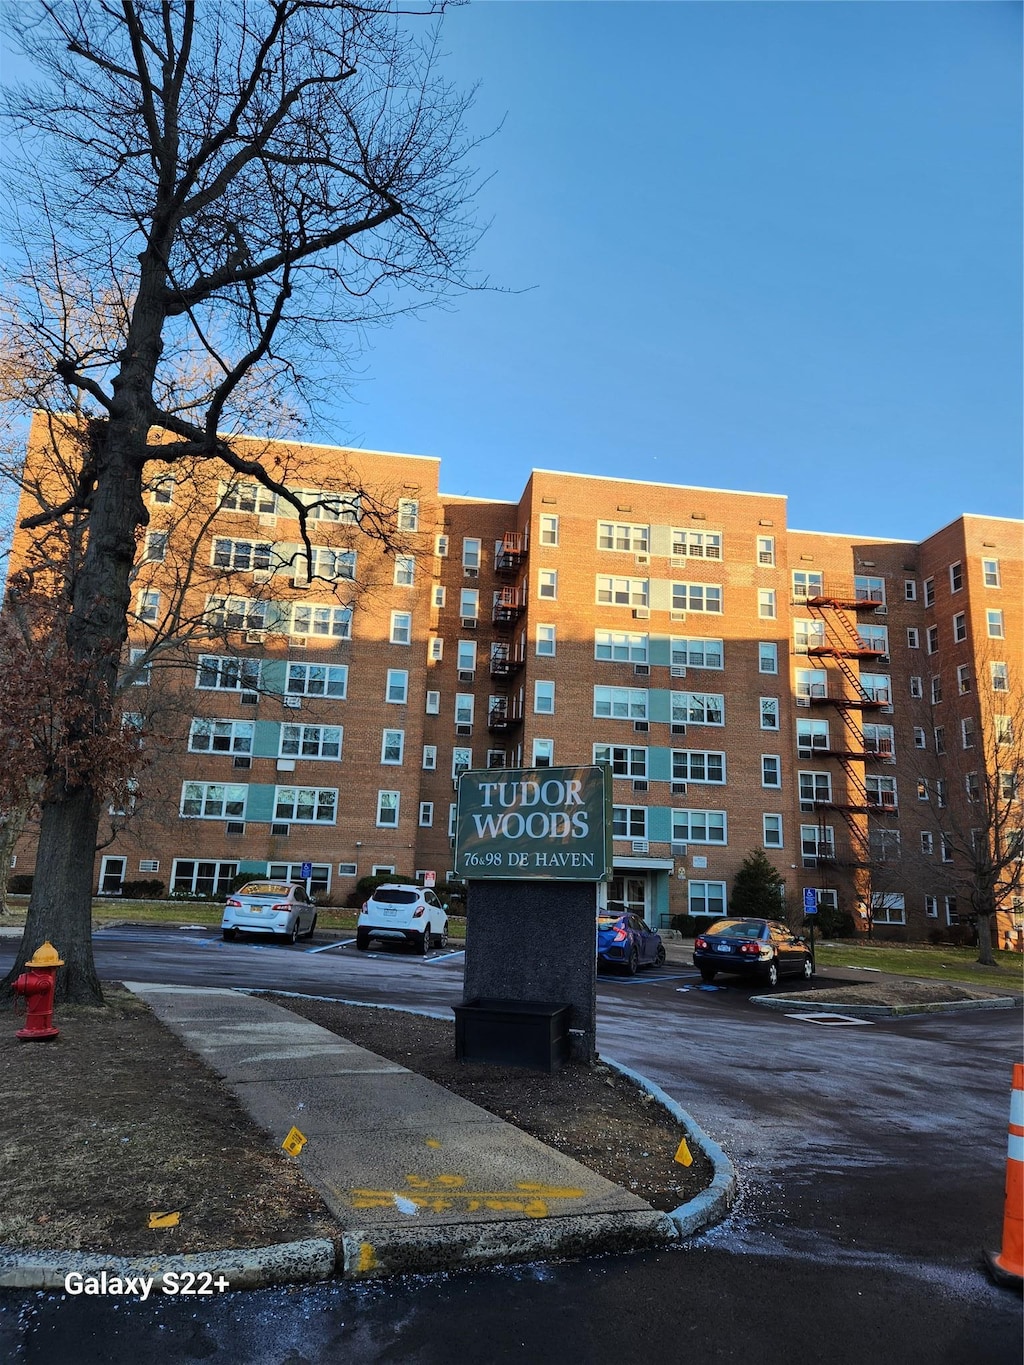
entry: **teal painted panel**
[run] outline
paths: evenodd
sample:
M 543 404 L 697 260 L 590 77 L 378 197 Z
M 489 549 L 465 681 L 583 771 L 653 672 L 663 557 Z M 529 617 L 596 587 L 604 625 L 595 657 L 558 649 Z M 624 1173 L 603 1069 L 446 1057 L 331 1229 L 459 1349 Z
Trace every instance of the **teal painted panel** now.
M 671 651 L 670 638 L 662 636 L 651 636 L 649 642 L 649 663 L 654 666 L 669 666 L 671 662 Z
M 670 927 L 669 902 L 669 886 L 670 874 L 666 871 L 658 871 L 650 872 L 651 886 L 651 927 L 661 929 Z
M 658 748 L 650 747 L 648 751 L 648 771 L 649 779 L 655 781 L 671 781 L 671 750 L 664 748 Z
M 671 711 L 671 692 L 667 689 L 657 689 L 651 688 L 648 693 L 649 721 L 659 723 L 670 723 Z
M 253 754 L 257 757 L 276 757 L 279 752 L 280 724 L 278 722 L 259 720 L 256 723 Z
M 669 842 L 671 837 L 671 812 L 669 808 L 663 807 L 651 807 L 648 811 L 648 839 L 653 842 Z
M 261 672 L 261 679 L 264 690 L 277 694 L 283 694 L 285 690 L 286 674 L 286 663 L 283 659 L 263 660 Z
M 250 784 L 246 809 L 246 820 L 250 822 L 264 822 L 269 823 L 273 820 L 274 797 L 275 787 L 259 784 Z
M 267 870 L 267 865 L 266 861 L 243 859 L 238 862 L 238 870 L 240 874 L 251 875 L 249 874 L 261 875 L 265 875 Z

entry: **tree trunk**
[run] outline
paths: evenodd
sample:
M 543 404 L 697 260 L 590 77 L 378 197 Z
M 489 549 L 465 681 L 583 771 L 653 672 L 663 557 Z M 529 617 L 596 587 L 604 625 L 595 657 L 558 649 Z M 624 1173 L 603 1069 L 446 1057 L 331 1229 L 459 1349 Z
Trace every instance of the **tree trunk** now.
M 979 913 L 977 917 L 978 942 L 979 954 L 977 960 L 980 965 L 995 966 L 992 939 L 992 928 L 994 921 L 994 916 L 986 913 Z

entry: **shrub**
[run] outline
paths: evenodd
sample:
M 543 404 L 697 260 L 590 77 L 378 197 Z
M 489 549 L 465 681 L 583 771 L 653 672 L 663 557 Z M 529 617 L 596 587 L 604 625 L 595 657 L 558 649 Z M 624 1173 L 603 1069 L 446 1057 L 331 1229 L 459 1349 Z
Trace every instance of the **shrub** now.
M 856 935 L 855 921 L 850 913 L 827 905 L 822 905 L 816 915 L 805 918 L 803 928 L 809 928 L 813 923 L 823 938 L 850 938 Z
M 402 884 L 417 885 L 415 879 L 404 875 L 389 873 L 389 874 L 364 876 L 357 881 L 355 889 L 349 894 L 346 900 L 346 905 L 351 908 L 361 908 L 362 904 L 371 896 L 378 886 L 385 884 Z
M 680 932 L 684 938 L 691 938 L 696 936 L 702 928 L 713 922 L 705 917 L 698 919 L 688 914 L 676 914 L 671 917 L 670 925 L 672 929 Z
M 157 898 L 162 897 L 165 889 L 165 883 L 157 878 L 123 881 L 121 889 L 122 896 L 135 899 Z

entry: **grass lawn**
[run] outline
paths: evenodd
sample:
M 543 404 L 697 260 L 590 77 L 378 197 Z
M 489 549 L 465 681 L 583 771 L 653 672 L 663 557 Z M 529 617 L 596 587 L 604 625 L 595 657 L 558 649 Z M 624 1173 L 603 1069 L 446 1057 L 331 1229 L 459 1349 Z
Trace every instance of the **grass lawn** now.
M 989 985 L 1016 992 L 1024 989 L 1024 961 L 1021 954 L 996 950 L 995 955 L 997 967 L 984 967 L 977 964 L 977 948 L 945 946 L 848 943 L 831 941 L 825 945 L 815 944 L 815 955 L 818 966 L 849 966 L 874 968 L 881 972 L 910 977 L 965 981 L 975 985 Z

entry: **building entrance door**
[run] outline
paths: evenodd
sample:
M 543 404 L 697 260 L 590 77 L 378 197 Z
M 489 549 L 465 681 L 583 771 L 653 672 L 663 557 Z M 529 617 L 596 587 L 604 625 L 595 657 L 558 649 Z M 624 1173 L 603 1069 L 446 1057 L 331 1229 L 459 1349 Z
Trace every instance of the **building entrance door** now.
M 646 920 L 648 900 L 648 880 L 645 874 L 630 873 L 632 874 L 614 874 L 609 882 L 607 904 L 608 910 L 617 913 L 633 913 Z

